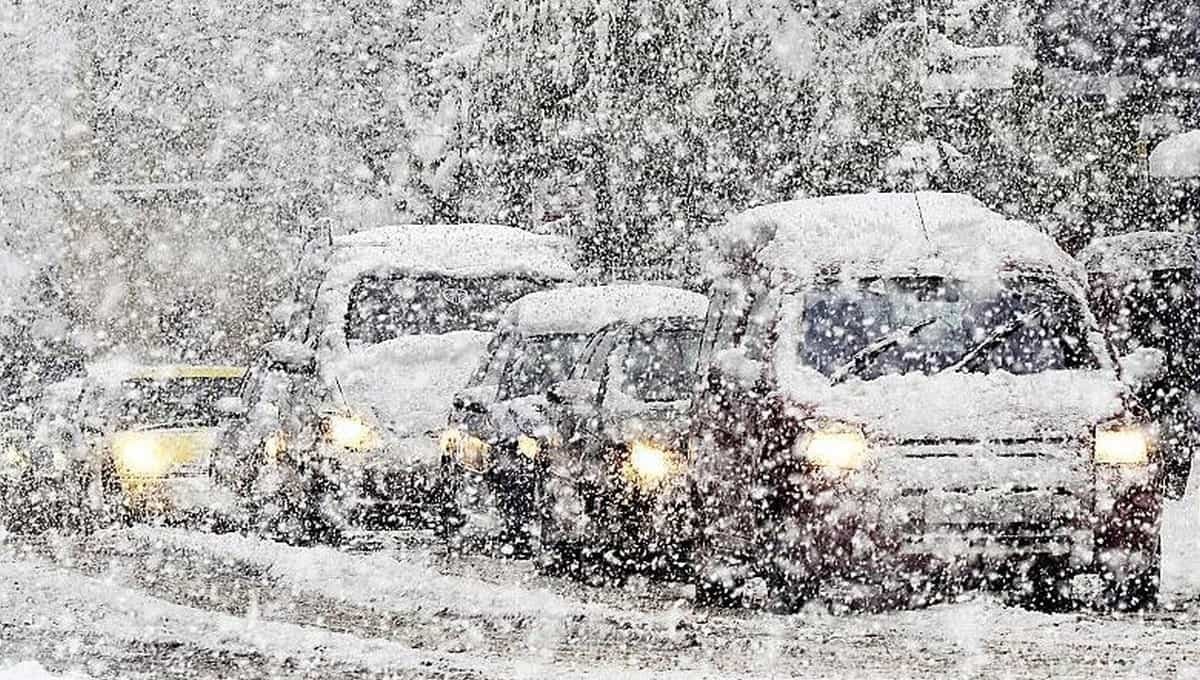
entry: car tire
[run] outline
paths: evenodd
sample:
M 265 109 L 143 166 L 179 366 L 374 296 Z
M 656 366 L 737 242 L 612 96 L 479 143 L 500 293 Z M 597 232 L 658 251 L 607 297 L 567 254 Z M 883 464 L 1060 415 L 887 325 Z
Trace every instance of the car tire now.
M 285 485 L 269 496 L 258 500 L 252 508 L 252 521 L 258 533 L 267 538 L 295 546 L 328 545 L 336 546 L 343 543 L 345 537 L 341 525 L 323 511 L 324 490 L 331 486 L 330 482 L 312 472 L 298 471 L 295 485 Z
M 1110 573 L 1102 574 L 1104 586 L 1102 597 L 1103 608 L 1119 611 L 1140 611 L 1153 608 L 1157 605 L 1161 582 L 1161 536 L 1154 544 L 1148 555 L 1144 556 L 1145 566 L 1134 573 L 1118 577 Z
M 1033 560 L 1025 570 L 1018 570 L 1013 586 L 1017 596 L 1018 604 L 1032 610 L 1048 613 L 1063 613 L 1076 607 L 1071 592 L 1071 575 L 1065 557 L 1044 557 Z

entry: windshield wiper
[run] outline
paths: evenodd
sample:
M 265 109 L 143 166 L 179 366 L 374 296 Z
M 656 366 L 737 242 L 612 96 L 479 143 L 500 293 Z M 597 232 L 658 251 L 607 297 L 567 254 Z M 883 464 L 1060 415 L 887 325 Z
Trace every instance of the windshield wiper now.
M 936 321 L 938 317 L 928 317 L 906 327 L 901 328 L 894 332 L 868 345 L 857 352 L 847 361 L 836 369 L 831 376 L 831 384 L 837 384 L 842 382 L 850 376 L 869 364 L 869 362 L 884 352 L 902 341 L 915 335 Z
M 990 332 L 985 338 L 962 354 L 958 360 L 938 371 L 937 374 L 960 371 L 967 366 L 986 350 L 994 346 L 1045 312 L 1045 307 L 1039 307 L 1020 315 Z

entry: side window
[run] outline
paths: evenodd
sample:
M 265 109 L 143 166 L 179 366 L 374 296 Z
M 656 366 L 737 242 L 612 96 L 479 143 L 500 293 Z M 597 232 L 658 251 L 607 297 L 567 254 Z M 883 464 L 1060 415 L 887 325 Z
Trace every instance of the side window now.
M 581 359 L 572 375 L 575 378 L 599 381 L 603 381 L 606 373 L 609 357 L 620 342 L 626 342 L 630 331 L 628 327 L 618 327 L 600 333 L 593 337 L 589 347 L 590 355 L 587 350 L 581 355 Z
M 742 285 L 734 284 L 714 293 L 706 319 L 701 356 L 702 366 L 715 353 L 733 346 L 741 335 L 750 303 L 749 291 Z
M 700 341 L 700 333 L 698 329 L 684 325 L 662 325 L 658 323 L 648 323 L 640 326 L 633 335 L 618 363 L 620 392 L 641 402 L 679 401 L 691 398 L 695 377 L 695 361 Z
M 467 386 L 472 387 L 487 384 L 495 384 L 499 383 L 504 368 L 508 363 L 514 347 L 520 338 L 515 332 L 510 330 L 495 334 L 490 341 L 479 366 L 469 380 Z

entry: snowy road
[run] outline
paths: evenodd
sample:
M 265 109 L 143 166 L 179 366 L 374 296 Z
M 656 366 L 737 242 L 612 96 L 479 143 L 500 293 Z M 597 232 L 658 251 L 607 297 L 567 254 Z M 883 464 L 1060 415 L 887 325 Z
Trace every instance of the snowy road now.
M 1163 610 L 1142 616 L 1114 616 L 1091 613 L 1044 615 L 1006 606 L 983 594 L 957 604 L 874 615 L 719 613 L 693 609 L 674 586 L 634 582 L 621 591 L 590 588 L 537 575 L 528 563 L 484 558 L 452 561 L 420 534 L 391 535 L 383 544 L 344 551 L 293 548 L 249 538 L 141 527 L 77 539 L 42 540 L 0 545 L 0 669 L 32 660 L 55 672 L 98 678 L 418 677 L 465 678 L 536 677 L 898 677 L 1069 677 L 1200 677 L 1200 612 L 1177 594 Z

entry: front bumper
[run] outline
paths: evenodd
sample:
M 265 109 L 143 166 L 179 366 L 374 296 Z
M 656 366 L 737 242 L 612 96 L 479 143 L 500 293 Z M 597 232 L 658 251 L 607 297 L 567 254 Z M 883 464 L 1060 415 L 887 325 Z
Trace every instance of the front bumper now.
M 334 506 L 328 510 L 350 525 L 373 528 L 404 524 L 432 522 L 441 499 L 440 449 L 430 437 L 409 437 L 388 442 L 387 447 L 366 451 L 342 451 L 323 444 L 300 465 L 300 473 L 312 479 Z
M 237 499 L 230 491 L 218 484 L 207 474 L 187 474 L 156 478 L 122 478 L 121 485 L 126 505 L 135 510 L 150 514 L 169 514 L 179 512 L 204 511 L 223 513 L 232 513 L 237 508 Z
M 562 469 L 550 468 L 545 481 L 545 496 L 541 501 L 546 507 L 549 520 L 543 526 L 543 542 L 569 545 L 606 554 L 627 566 L 663 567 L 680 566 L 688 560 L 692 544 L 694 511 L 685 478 L 682 474 L 668 480 L 654 490 L 641 489 L 619 474 L 598 470 L 593 474 L 570 473 Z
M 759 533 L 752 538 L 727 537 L 726 546 L 736 548 L 738 543 L 758 554 L 771 556 L 777 568 L 800 580 L 836 577 L 872 582 L 914 568 L 1011 565 L 1028 559 L 1051 558 L 1073 573 L 1096 571 L 1111 553 L 1149 550 L 1157 536 L 1158 501 L 1152 467 L 1127 470 L 1095 467 L 1079 457 L 1029 455 L 1023 456 L 941 456 L 881 455 L 870 469 L 846 474 L 830 474 L 812 470 L 768 502 Z
M 501 442 L 491 445 L 491 463 L 485 471 L 472 470 L 453 460 L 450 464 L 454 466 L 453 480 L 447 482 L 447 494 L 458 516 L 460 534 L 466 536 L 502 538 L 510 534 L 514 537 L 534 535 L 538 533 L 538 478 L 541 473 L 541 463 L 519 454 L 515 442 Z

